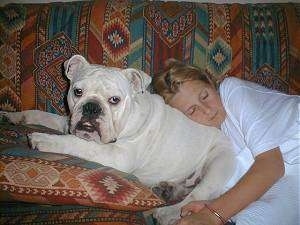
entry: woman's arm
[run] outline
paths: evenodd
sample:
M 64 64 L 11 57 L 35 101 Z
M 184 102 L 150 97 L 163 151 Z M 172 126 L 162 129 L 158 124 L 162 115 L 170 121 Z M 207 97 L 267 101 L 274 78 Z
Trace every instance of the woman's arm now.
M 212 201 L 207 205 L 217 212 L 226 220 L 230 219 L 234 215 L 262 196 L 276 181 L 284 175 L 284 162 L 279 148 L 278 147 L 265 152 L 257 156 L 253 164 L 244 176 L 240 179 L 238 183 L 227 192 L 218 198 Z M 180 220 L 179 224 L 222 224 L 218 218 L 206 208 L 203 208 L 198 212 L 203 215 L 201 217 L 190 215 L 197 219 L 192 222 L 188 215 Z M 188 211 L 193 211 L 193 204 L 192 204 L 182 208 L 182 214 L 186 216 Z M 210 220 L 215 222 L 207 223 Z M 203 205 L 201 201 L 198 204 Z M 187 220 L 191 222 L 186 223 Z
M 211 202 L 210 206 L 217 211 L 226 219 L 228 219 L 246 207 L 251 203 L 255 201 L 259 198 L 280 178 L 284 175 L 284 165 L 282 156 L 279 148 L 276 148 L 265 152 L 257 156 L 253 164 L 244 176 L 240 180 L 235 186 L 226 193 L 217 199 Z

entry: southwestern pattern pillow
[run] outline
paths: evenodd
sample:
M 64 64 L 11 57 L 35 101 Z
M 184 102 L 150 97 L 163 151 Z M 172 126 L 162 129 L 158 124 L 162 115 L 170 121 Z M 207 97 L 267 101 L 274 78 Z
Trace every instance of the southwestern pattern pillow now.
M 67 155 L 52 153 L 48 153 L 31 150 L 27 147 L 25 134 L 37 130 L 46 132 L 48 128 L 43 128 L 35 126 L 26 126 L 22 125 L 16 126 L 6 123 L 2 123 L 0 127 L 0 153 L 0 201 L 20 201 L 44 204 L 68 204 L 90 206 L 98 206 L 106 208 L 115 209 L 141 211 L 164 205 L 163 200 L 159 199 L 152 191 L 140 183 L 137 178 L 129 174 L 92 162 L 71 156 Z
M 137 212 L 120 210 L 116 210 L 76 205 L 68 206 L 55 205 L 51 206 L 47 205 L 40 205 L 29 203 L 20 203 L 2 202 L 0 205 L 0 224 L 11 225 L 18 225 L 22 224 L 31 225 L 44 225 L 48 224 L 55 225 L 103 225 L 150 225 L 151 223 L 146 222 L 142 212 Z

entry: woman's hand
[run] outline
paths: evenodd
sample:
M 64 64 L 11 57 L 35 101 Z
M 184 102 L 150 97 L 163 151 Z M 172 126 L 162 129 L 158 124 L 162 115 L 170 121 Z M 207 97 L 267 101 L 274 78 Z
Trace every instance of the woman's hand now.
M 200 212 L 201 208 L 202 210 L 208 202 L 209 201 L 193 201 L 185 205 L 181 208 L 181 217 L 183 217 L 191 215 L 192 213 L 196 213 Z
M 211 212 L 206 208 L 204 204 L 208 202 L 206 201 L 193 201 L 182 207 L 181 219 L 177 221 L 176 225 L 219 225 L 223 223 Z

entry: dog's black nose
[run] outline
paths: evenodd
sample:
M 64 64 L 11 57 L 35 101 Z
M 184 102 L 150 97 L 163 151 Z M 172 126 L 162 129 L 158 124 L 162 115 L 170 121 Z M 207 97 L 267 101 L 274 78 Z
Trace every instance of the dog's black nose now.
M 98 104 L 94 102 L 87 102 L 87 103 L 83 105 L 83 113 L 82 111 L 83 116 L 90 117 L 94 117 L 99 116 L 102 112 L 103 111 L 99 104 Z

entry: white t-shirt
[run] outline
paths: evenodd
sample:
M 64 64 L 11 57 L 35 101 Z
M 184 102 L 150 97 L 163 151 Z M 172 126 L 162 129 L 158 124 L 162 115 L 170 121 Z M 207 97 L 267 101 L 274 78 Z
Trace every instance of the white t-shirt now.
M 289 95 L 265 88 L 252 82 L 247 81 L 232 77 L 228 77 L 222 82 L 219 89 L 222 102 L 227 113 L 227 117 L 221 126 L 221 130 L 230 138 L 233 144 L 236 155 L 239 161 L 238 178 L 242 176 L 249 168 L 254 161 L 254 157 L 265 151 L 270 150 L 279 146 L 286 164 L 299 164 L 300 162 L 300 107 L 300 96 L 294 95 Z

